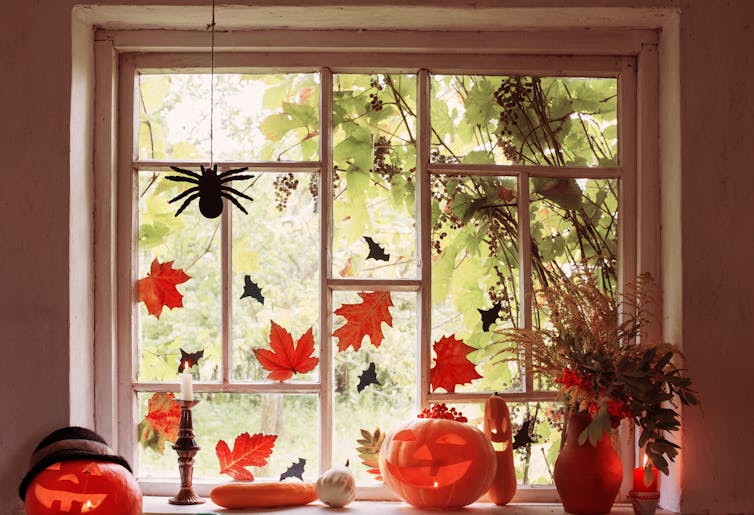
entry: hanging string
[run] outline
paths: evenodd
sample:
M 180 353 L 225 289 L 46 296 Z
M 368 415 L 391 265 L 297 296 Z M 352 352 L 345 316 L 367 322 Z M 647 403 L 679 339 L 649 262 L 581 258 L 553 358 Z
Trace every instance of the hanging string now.
M 214 138 L 214 60 L 215 38 L 215 0 L 212 0 L 211 9 L 211 22 L 207 27 L 211 32 L 211 48 L 210 59 L 211 63 L 210 88 L 210 162 L 209 164 L 211 168 L 214 164 L 213 144 Z

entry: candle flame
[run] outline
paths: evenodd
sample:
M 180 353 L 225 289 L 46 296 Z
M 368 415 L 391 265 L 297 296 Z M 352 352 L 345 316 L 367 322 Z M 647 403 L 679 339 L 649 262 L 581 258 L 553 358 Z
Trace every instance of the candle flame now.
M 438 483 L 436 480 L 433 485 L 435 487 L 433 488 L 438 488 Z
M 644 455 L 643 466 L 646 468 L 648 461 L 648 456 L 646 454 Z
M 184 370 L 183 368 L 184 373 L 188 373 L 190 370 L 189 364 L 188 361 L 185 361 L 184 364 Z
M 93 508 L 93 504 L 92 504 L 91 500 L 87 500 L 85 504 L 82 507 L 82 512 L 89 511 Z

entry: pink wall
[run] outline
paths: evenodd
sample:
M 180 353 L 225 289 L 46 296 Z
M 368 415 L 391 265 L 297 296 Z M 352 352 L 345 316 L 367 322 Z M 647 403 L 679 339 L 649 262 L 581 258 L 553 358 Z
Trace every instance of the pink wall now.
M 754 512 L 754 475 L 749 462 L 754 453 L 754 414 L 751 399 L 754 323 L 749 313 L 754 288 L 751 197 L 754 192 L 751 151 L 754 134 L 754 74 L 751 70 L 754 40 L 754 3 L 747 0 L 636 0 L 536 0 L 532 1 L 496 0 L 496 4 L 506 6 L 602 6 L 681 7 L 681 97 L 682 321 L 683 346 L 704 403 L 704 416 L 692 410 L 685 415 L 681 506 L 686 513 Z M 6 2 L 4 27 L 0 35 L 0 60 L 3 121 L 0 126 L 4 178 L 0 190 L 0 242 L 3 252 L 0 300 L 0 346 L 6 359 L 0 360 L 4 412 L 0 419 L 0 507 L 16 502 L 16 488 L 35 444 L 47 431 L 69 423 L 71 412 L 87 408 L 88 378 L 76 376 L 69 381 L 69 363 L 81 360 L 79 347 L 86 349 L 91 306 L 68 301 L 91 290 L 79 260 L 87 259 L 89 235 L 78 217 L 90 216 L 78 203 L 87 201 L 84 154 L 87 143 L 70 137 L 71 72 L 71 0 Z M 207 1 L 131 2 L 206 5 Z M 70 166 L 78 167 L 79 179 L 71 181 Z M 100 3 L 116 5 L 123 2 L 107 0 Z M 75 271 L 70 285 L 69 270 Z

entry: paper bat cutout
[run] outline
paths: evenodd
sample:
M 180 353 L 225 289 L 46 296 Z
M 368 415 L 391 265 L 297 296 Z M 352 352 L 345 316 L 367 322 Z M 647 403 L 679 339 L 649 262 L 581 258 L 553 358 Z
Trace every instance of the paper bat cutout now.
M 535 421 L 534 417 L 524 421 L 521 427 L 515 434 L 513 440 L 512 449 L 517 449 L 525 446 L 531 444 L 536 443 L 536 439 L 533 438 L 531 434 L 531 428 Z
M 382 246 L 375 242 L 372 238 L 368 236 L 363 237 L 367 243 L 369 247 L 369 253 L 366 259 L 372 259 L 376 260 L 389 261 L 389 254 L 387 254 Z
M 363 371 L 359 378 L 359 382 L 357 386 L 357 389 L 359 393 L 367 386 L 373 384 L 381 386 L 381 383 L 377 380 L 375 363 L 371 361 L 367 369 Z
M 478 309 L 479 313 L 480 313 L 484 332 L 488 332 L 491 325 L 496 321 L 499 316 L 502 306 L 500 302 L 496 302 L 490 309 L 486 310 Z
M 181 356 L 178 368 L 178 373 L 184 372 L 184 369 L 187 365 L 189 369 L 198 364 L 199 359 L 203 358 L 204 350 L 202 349 L 198 351 L 193 353 L 189 353 L 180 348 Z
M 285 472 L 280 475 L 280 481 L 282 481 L 286 478 L 291 477 L 291 478 L 295 477 L 303 481 L 303 476 L 306 460 L 302 458 L 299 458 L 298 461 L 289 466 L 289 467 Z
M 259 287 L 256 283 L 252 281 L 250 275 L 244 275 L 244 290 L 242 295 L 240 299 L 251 297 L 257 300 L 259 303 L 264 304 L 265 299 Z

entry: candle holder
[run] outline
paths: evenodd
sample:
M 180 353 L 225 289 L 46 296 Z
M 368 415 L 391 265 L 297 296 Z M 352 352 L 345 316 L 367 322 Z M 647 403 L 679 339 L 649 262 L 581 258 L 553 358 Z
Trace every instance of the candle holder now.
M 177 495 L 167 501 L 171 504 L 180 505 L 191 505 L 204 503 L 206 501 L 193 491 L 192 484 L 194 457 L 200 449 L 194 437 L 192 414 L 191 409 L 200 401 L 196 400 L 187 401 L 185 400 L 176 400 L 181 410 L 178 438 L 172 448 L 177 451 L 181 483 L 181 487 Z
M 656 510 L 660 496 L 659 492 L 630 491 L 629 495 L 635 515 L 655 515 Z

